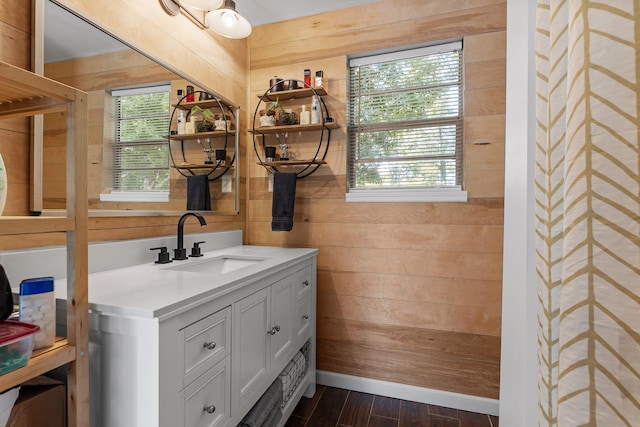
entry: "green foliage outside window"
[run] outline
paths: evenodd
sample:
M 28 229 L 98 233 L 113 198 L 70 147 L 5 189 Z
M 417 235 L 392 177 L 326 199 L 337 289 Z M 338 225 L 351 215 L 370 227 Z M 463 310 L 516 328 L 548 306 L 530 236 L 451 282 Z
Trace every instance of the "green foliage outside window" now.
M 461 50 L 452 50 L 425 55 L 361 64 L 350 66 L 349 100 L 350 188 L 414 187 L 418 186 L 439 187 L 460 185 L 461 179 L 462 104 L 461 84 Z
M 170 110 L 169 91 L 147 93 L 118 96 L 116 100 L 117 119 L 116 126 L 116 141 L 113 148 L 113 171 L 114 189 L 122 191 L 140 191 L 169 190 L 169 159 L 168 146 L 163 137 L 167 132 Z

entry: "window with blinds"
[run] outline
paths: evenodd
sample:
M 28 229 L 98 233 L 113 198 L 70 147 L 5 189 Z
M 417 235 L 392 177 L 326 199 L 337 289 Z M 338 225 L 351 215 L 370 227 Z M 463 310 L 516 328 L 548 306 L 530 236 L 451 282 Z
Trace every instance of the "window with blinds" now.
M 163 85 L 117 90 L 113 90 L 105 96 L 105 136 L 104 156 L 106 173 L 103 180 L 105 187 L 111 188 L 111 192 L 141 192 L 145 193 L 168 192 L 170 179 L 168 143 L 162 136 L 167 134 L 170 117 L 170 85 Z
M 349 171 L 348 175 L 349 193 L 370 190 L 422 189 L 438 189 L 449 188 L 461 190 L 462 178 L 462 132 L 463 128 L 462 43 L 458 42 L 370 56 L 349 59 L 348 112 Z

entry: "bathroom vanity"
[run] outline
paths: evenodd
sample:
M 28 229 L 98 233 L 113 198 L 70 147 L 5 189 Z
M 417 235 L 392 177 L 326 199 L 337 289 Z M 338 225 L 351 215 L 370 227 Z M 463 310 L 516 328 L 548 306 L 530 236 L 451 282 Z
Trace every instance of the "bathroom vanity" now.
M 107 305 L 105 299 L 94 308 L 90 301 L 90 343 L 99 346 L 99 365 L 89 367 L 100 382 L 100 417 L 103 426 L 236 426 L 312 335 L 315 303 L 315 251 L 309 250 L 240 247 L 205 253 L 203 257 L 169 264 L 137 266 L 90 275 L 90 295 L 93 287 L 107 288 L 116 282 L 126 286 L 112 296 L 113 302 Z M 298 399 L 305 389 L 310 397 L 315 391 L 314 370 L 312 366 L 299 388 Z M 209 272 L 206 266 L 219 263 L 246 265 L 229 272 Z
M 106 427 L 236 426 L 299 352 L 304 350 L 305 370 L 283 409 L 279 425 L 283 425 L 302 395 L 310 397 L 315 393 L 315 350 L 316 250 L 272 247 L 244 246 L 233 232 L 185 236 L 185 246 L 204 239 L 202 257 L 162 264 L 153 263 L 156 255 L 148 249 L 175 241 L 150 239 L 89 247 L 90 270 L 89 281 L 91 425 Z M 64 280 L 56 280 L 58 320 L 64 322 L 65 292 Z M 110 254 L 128 260 L 129 265 L 117 267 L 103 259 Z M 136 264 L 141 255 L 148 261 Z M 233 236 L 223 245 L 224 236 Z M 109 264 L 95 268 L 101 262 Z

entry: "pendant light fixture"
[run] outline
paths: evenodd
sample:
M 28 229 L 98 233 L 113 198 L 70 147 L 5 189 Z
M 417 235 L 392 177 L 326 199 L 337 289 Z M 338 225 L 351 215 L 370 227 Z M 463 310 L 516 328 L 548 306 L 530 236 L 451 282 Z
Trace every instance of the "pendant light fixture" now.
M 180 0 L 180 3 L 197 9 L 208 11 L 212 10 L 217 9 L 223 4 L 224 0 Z
M 252 28 L 248 20 L 238 13 L 235 9 L 235 2 L 232 0 L 159 0 L 168 14 L 175 16 L 179 14 L 181 10 L 204 29 L 209 29 L 222 36 L 230 38 L 239 39 L 248 37 L 252 33 Z M 205 11 L 204 23 L 195 11 L 189 10 L 191 8 Z
M 235 9 L 235 2 L 232 0 L 224 0 L 223 5 L 218 9 L 208 12 L 205 19 L 206 26 L 214 32 L 222 36 L 230 38 L 239 39 L 248 37 L 252 31 L 251 26 L 247 19 L 238 13 Z

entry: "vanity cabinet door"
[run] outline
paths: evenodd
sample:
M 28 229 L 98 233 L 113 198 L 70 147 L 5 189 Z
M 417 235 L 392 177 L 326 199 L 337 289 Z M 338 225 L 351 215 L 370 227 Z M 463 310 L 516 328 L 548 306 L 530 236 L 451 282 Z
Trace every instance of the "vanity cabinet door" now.
M 293 320 L 295 307 L 294 282 L 294 275 L 291 275 L 275 283 L 271 287 L 271 324 L 272 332 L 269 333 L 270 345 L 270 357 L 272 361 L 272 365 L 271 369 L 280 372 L 287 364 L 290 360 L 290 355 L 292 350 L 294 337 L 294 324 Z
M 234 332 L 234 338 L 232 356 L 234 360 L 234 394 L 239 397 L 239 402 L 241 406 L 252 392 L 262 381 L 266 381 L 269 371 L 268 343 L 270 288 L 265 288 L 239 301 L 235 305 L 233 328 Z

